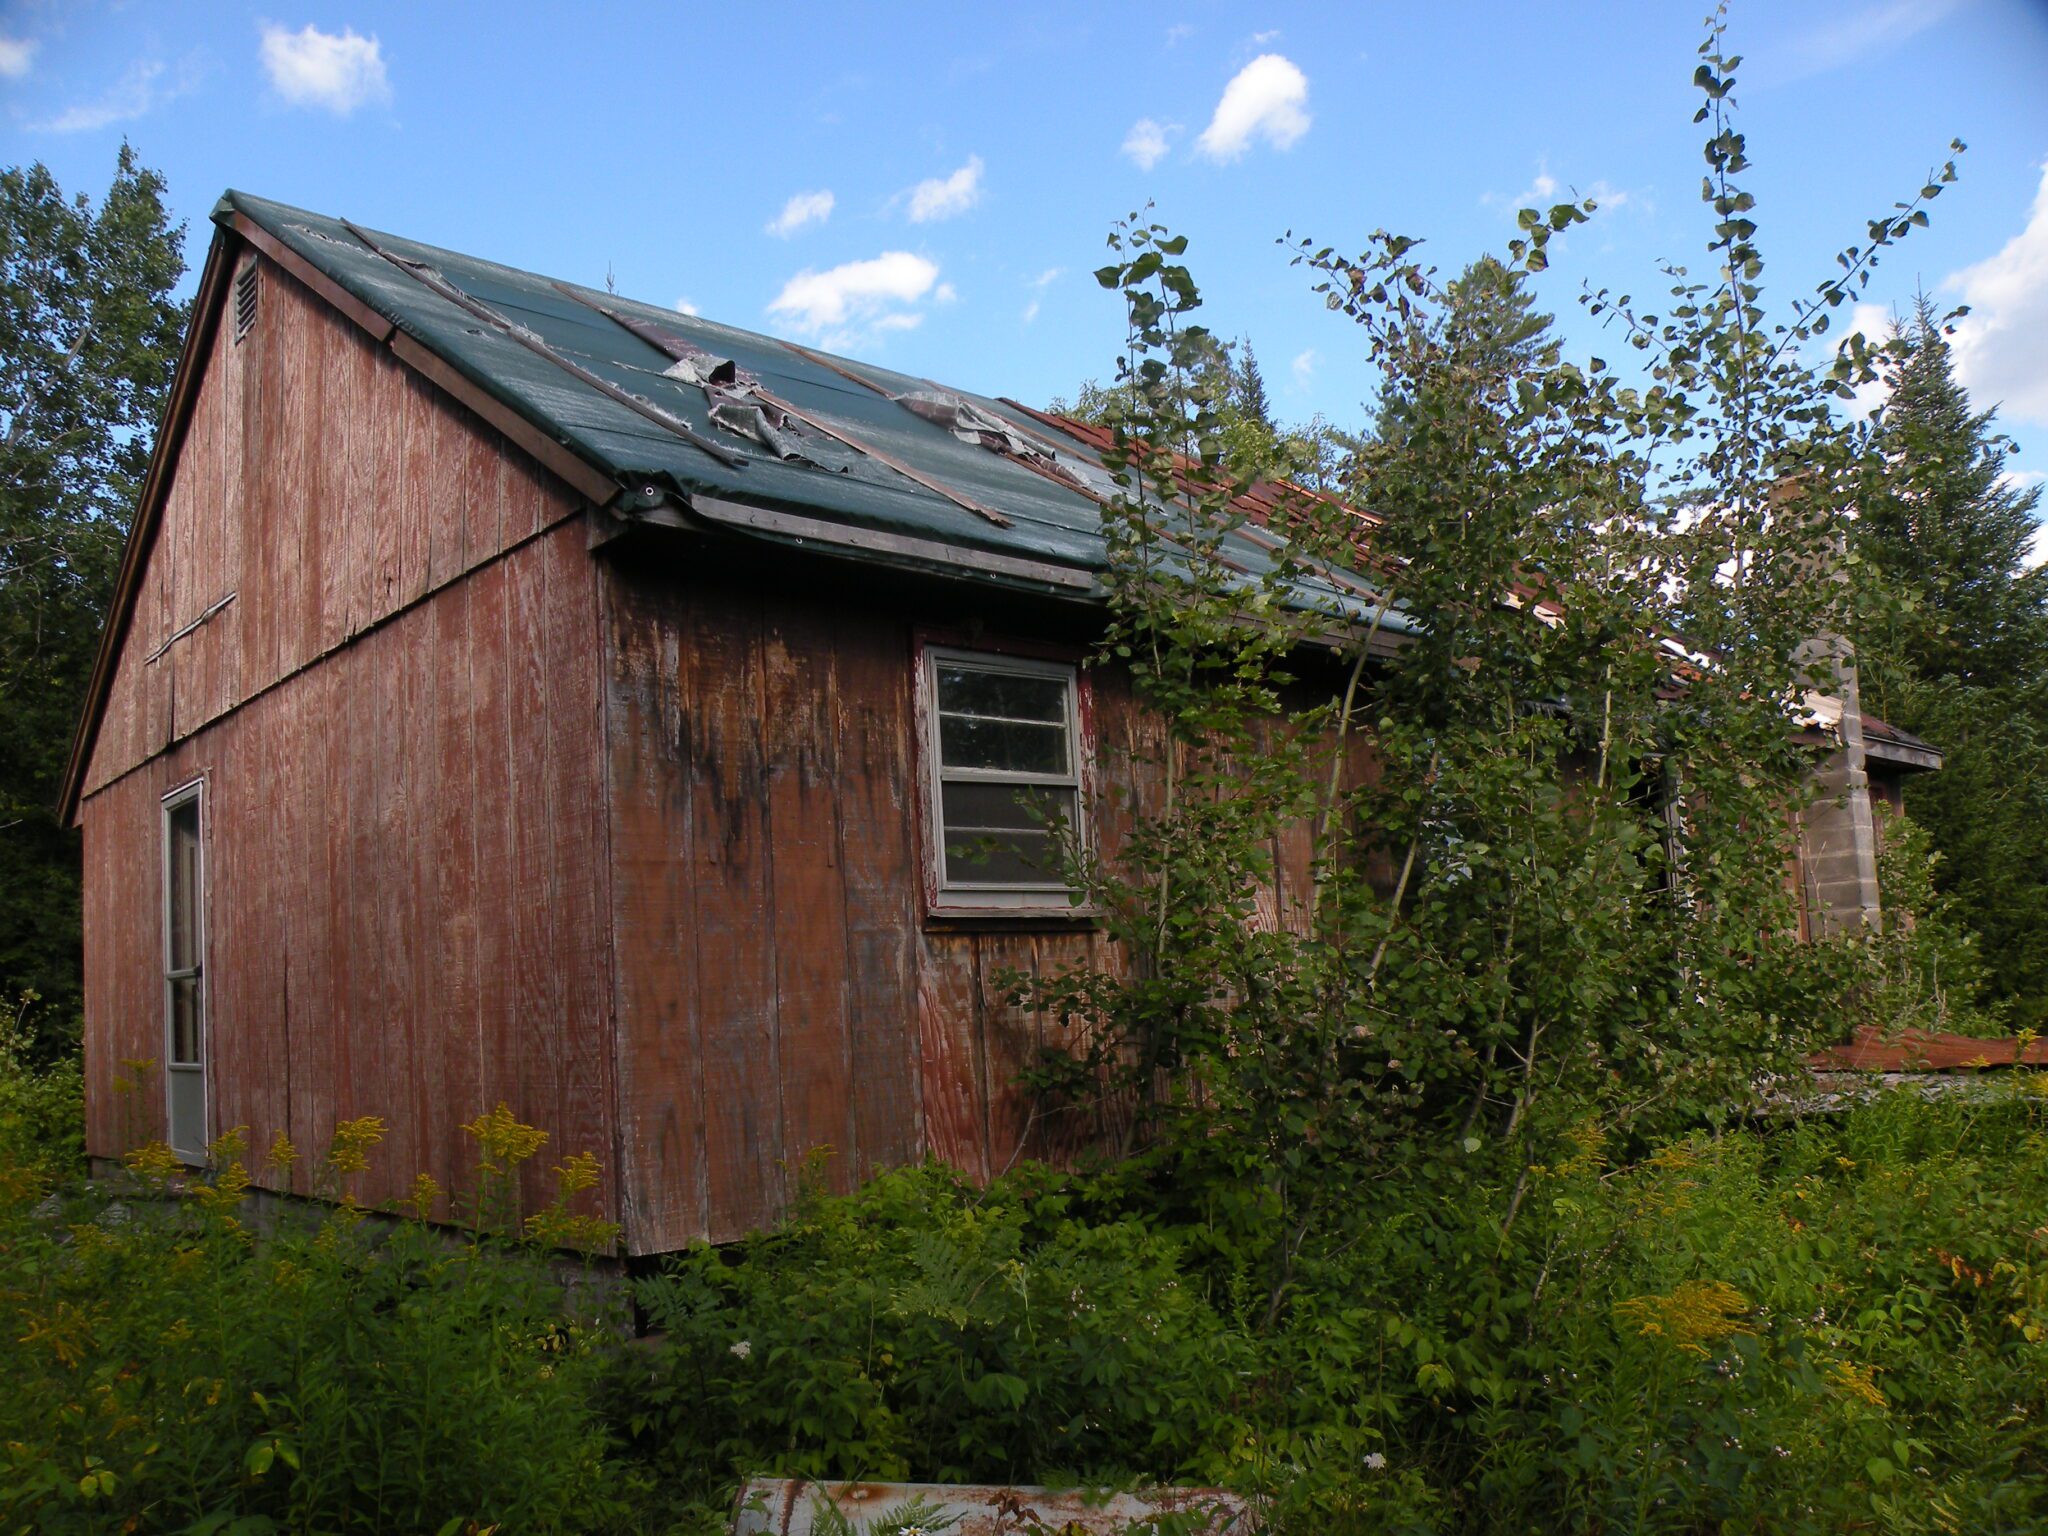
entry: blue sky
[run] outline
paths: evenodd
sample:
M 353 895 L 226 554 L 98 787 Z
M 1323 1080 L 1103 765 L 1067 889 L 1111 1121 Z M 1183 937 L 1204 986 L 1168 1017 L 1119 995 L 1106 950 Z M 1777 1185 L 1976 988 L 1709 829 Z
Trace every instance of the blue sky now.
M 1595 192 L 1603 210 L 1563 242 L 1539 290 L 1577 350 L 1615 353 L 1574 302 L 1582 280 L 1656 294 L 1660 259 L 1696 260 L 1703 233 L 1691 73 L 1705 0 L 1595 4 L 955 5 L 474 5 L 78 3 L 0 2 L 0 126 L 6 163 L 41 158 L 68 188 L 101 189 L 123 135 L 168 176 L 177 212 L 203 237 L 207 210 L 227 185 L 583 282 L 816 341 L 961 386 L 1040 402 L 1112 371 L 1121 315 L 1092 279 L 1111 220 L 1147 202 L 1185 234 L 1218 331 L 1251 337 L 1281 414 L 1356 421 L 1371 387 L 1351 340 L 1273 243 L 1288 228 L 1345 247 L 1379 225 L 1422 237 L 1448 270 L 1510 239 L 1515 206 Z M 1830 271 L 1832 255 L 1964 138 L 1963 180 L 1873 283 L 1871 321 L 1917 286 L 1976 307 L 1959 340 L 1964 376 L 1982 405 L 2000 401 L 2027 475 L 2048 469 L 2048 0 L 1737 0 L 1730 24 L 1774 293 L 1804 291 Z

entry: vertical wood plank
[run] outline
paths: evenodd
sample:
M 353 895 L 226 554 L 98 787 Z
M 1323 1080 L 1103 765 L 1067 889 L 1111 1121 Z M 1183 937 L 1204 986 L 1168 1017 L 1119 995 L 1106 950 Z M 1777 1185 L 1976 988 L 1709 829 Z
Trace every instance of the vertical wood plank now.
M 698 1030 L 696 871 L 691 810 L 693 785 L 686 721 L 693 719 L 681 650 L 685 600 L 677 589 L 661 590 L 612 565 L 604 568 L 608 692 L 605 736 L 609 777 L 613 989 L 616 1007 L 623 1222 L 630 1253 L 649 1253 L 677 1247 L 708 1230 L 703 1059 Z
M 476 1101 L 457 1116 L 467 1118 L 516 1097 L 518 1080 L 509 1031 L 521 1005 L 515 973 L 515 935 L 508 908 L 534 899 L 518 887 L 513 824 L 518 811 L 512 764 L 514 723 L 506 645 L 507 571 L 502 563 L 481 568 L 469 581 L 469 637 L 473 715 L 472 785 L 474 870 L 477 889 L 487 904 L 478 911 L 475 970 L 477 984 L 475 1013 L 465 1024 L 473 1036 L 469 1050 L 478 1067 Z
M 971 934 L 924 931 L 919 934 L 917 1012 L 924 1126 L 927 1154 L 959 1169 L 972 1179 L 986 1181 L 990 1168 L 983 1040 L 978 1013 L 975 937 Z
M 764 625 L 762 725 L 774 945 L 778 1059 L 784 1115 L 784 1155 L 793 1167 L 816 1149 L 826 1149 L 829 1187 L 848 1189 L 855 1159 L 846 1010 L 845 893 L 839 855 L 838 792 L 840 785 L 833 634 L 829 620 L 797 604 L 777 603 Z
M 1027 1144 L 1036 1130 L 1033 1095 L 1018 1082 L 1019 1075 L 1035 1063 L 1040 1041 L 1038 1013 L 1024 1004 L 1008 1002 L 1006 981 L 1012 977 L 1035 978 L 1035 941 L 1031 934 L 997 932 L 980 935 L 977 958 L 978 1012 L 983 1040 L 982 1054 L 984 1077 L 981 1090 L 987 1103 L 990 1174 L 1001 1175 L 1026 1155 Z
M 712 1240 L 733 1238 L 767 1223 L 780 1207 L 785 1140 L 778 1075 L 764 1066 L 778 1061 L 774 992 L 777 935 L 763 920 L 769 901 L 760 722 L 762 702 L 761 617 L 758 599 L 703 588 L 692 610 L 684 661 L 689 672 L 692 846 L 696 862 L 698 1018 L 704 1061 L 706 1167 Z
M 476 1042 L 478 999 L 478 930 L 486 902 L 494 898 L 477 882 L 475 866 L 479 808 L 475 783 L 479 708 L 471 628 L 472 582 L 460 582 L 431 605 L 439 679 L 434 725 L 436 762 L 431 875 L 432 984 L 423 1018 L 429 1029 L 421 1055 L 423 1087 L 429 1104 L 429 1140 L 424 1165 L 447 1192 L 460 1189 L 471 1162 L 460 1125 L 486 1109 Z
M 853 1176 L 862 1181 L 881 1168 L 914 1160 L 923 1150 L 914 941 L 920 906 L 913 823 L 915 758 L 911 704 L 912 654 L 906 625 L 864 612 L 842 611 L 834 626 L 839 754 L 840 859 L 846 936 L 845 1015 L 849 1046 L 849 1093 L 853 1114 Z
M 618 1172 L 614 1159 L 616 1094 L 606 932 L 609 919 L 600 644 L 597 632 L 596 575 L 579 526 L 557 526 L 514 558 L 529 558 L 541 569 L 546 607 L 534 647 L 544 665 L 544 750 L 551 817 L 549 934 L 560 1043 L 551 1119 L 561 1153 L 593 1153 L 601 1164 L 597 1203 L 607 1219 L 617 1219 Z
M 508 557 L 504 646 L 511 728 L 508 745 L 513 785 L 504 812 L 511 824 L 513 1011 L 497 1022 L 515 1090 L 510 1103 L 519 1117 L 548 1131 L 556 1146 L 565 1131 L 556 1114 L 561 1103 L 567 1018 L 555 927 L 564 894 L 554 848 L 561 811 L 548 761 L 550 736 L 544 630 L 546 619 L 546 570 L 536 547 L 529 546 Z M 528 1164 L 525 1194 L 529 1204 L 543 1196 L 542 1167 Z

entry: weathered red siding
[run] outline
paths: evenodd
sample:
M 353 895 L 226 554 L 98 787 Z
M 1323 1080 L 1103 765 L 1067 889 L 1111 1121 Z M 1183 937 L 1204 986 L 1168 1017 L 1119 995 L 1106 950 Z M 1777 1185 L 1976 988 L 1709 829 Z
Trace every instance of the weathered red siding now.
M 1004 973 L 1043 974 L 1098 958 L 1103 940 L 1068 925 L 934 922 L 924 918 L 914 685 L 917 622 L 897 606 L 784 588 L 721 567 L 715 553 L 632 546 L 604 555 L 620 1119 L 629 1231 L 635 1251 L 661 1251 L 702 1235 L 721 1240 L 771 1222 L 786 1207 L 805 1156 L 829 1148 L 824 1177 L 835 1187 L 928 1152 L 982 1179 L 1026 1157 L 1066 1157 L 1115 1129 L 1114 1113 L 1042 1115 L 1015 1079 L 1055 1037 L 1035 1015 L 1002 1001 Z M 1140 725 L 1124 688 L 1096 682 L 1095 726 L 1105 772 L 1118 774 Z M 1100 833 L 1113 846 L 1119 832 L 1111 813 Z M 944 617 L 936 603 L 916 619 Z
M 212 1133 L 244 1124 L 260 1147 L 279 1129 L 316 1155 L 340 1116 L 379 1114 L 390 1128 L 359 1193 L 389 1199 L 426 1171 L 448 1188 L 466 1184 L 473 1153 L 458 1125 L 501 1099 L 554 1137 L 549 1150 L 594 1150 L 606 1165 L 605 1208 L 616 1209 L 597 583 L 573 496 L 275 269 L 265 269 L 260 321 L 247 340 L 214 345 L 85 784 L 87 1052 L 90 1151 L 107 1157 L 162 1129 L 161 1093 L 116 1093 L 120 1059 L 162 1057 L 160 795 L 204 776 Z M 151 663 L 166 637 L 230 591 L 236 600 Z M 292 1182 L 310 1188 L 310 1156 Z

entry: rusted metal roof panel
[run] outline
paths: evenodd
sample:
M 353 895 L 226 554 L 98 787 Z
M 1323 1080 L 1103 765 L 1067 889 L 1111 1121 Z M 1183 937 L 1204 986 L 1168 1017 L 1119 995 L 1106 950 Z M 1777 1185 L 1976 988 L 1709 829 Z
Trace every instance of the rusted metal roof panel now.
M 1807 1062 L 1813 1070 L 1828 1072 L 1854 1071 L 1886 1073 L 1909 1072 L 1964 1072 L 2016 1066 L 2035 1067 L 2048 1066 L 2048 1040 L 2023 1041 L 2019 1038 L 1987 1039 L 1910 1029 L 1893 1033 L 1876 1026 L 1864 1026 L 1851 1042 L 1814 1053 Z
M 1243 1499 L 1218 1489 L 1166 1488 L 1106 1495 L 1086 1489 L 1060 1490 L 1029 1486 L 876 1483 L 816 1483 L 798 1479 L 754 1479 L 743 1487 L 734 1506 L 733 1536 L 822 1536 L 829 1532 L 895 1529 L 906 1519 L 947 1536 L 1102 1536 L 1154 1529 L 1162 1516 L 1182 1516 L 1190 1536 L 1249 1536 L 1258 1528 Z

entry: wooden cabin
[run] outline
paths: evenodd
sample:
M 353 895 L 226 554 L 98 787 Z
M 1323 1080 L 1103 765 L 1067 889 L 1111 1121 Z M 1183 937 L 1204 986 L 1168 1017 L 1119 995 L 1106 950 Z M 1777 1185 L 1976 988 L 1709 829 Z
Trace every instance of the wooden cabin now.
M 1115 679 L 1076 667 L 1099 623 L 1101 464 L 1082 425 L 232 192 L 221 201 L 177 384 L 134 526 L 65 793 L 85 839 L 88 1150 L 100 1159 L 157 1136 L 193 1162 L 229 1127 L 318 1150 L 341 1118 L 376 1114 L 388 1128 L 359 1196 L 392 1199 L 421 1171 L 459 1188 L 474 1157 L 460 1124 L 502 1101 L 564 1151 L 594 1151 L 605 1167 L 599 1201 L 632 1255 L 736 1236 L 776 1218 L 807 1152 L 829 1147 L 835 1183 L 931 1154 L 984 1178 L 1022 1157 L 1058 1156 L 1105 1129 L 1041 1120 L 1014 1080 L 1044 1039 L 1040 1022 L 1002 1001 L 1000 974 L 1069 966 L 1103 941 L 1072 912 L 1015 808 L 1019 791 L 1055 798 L 1106 847 L 1118 836 L 1103 779 L 1149 729 Z M 1840 744 L 1847 836 L 1869 826 L 1869 780 L 1915 765 L 1871 751 L 1874 728 Z M 1305 838 L 1281 840 L 1274 920 L 1285 920 L 1306 887 Z M 1001 854 L 956 861 L 957 832 L 988 826 Z M 311 1158 L 286 1177 L 310 1192 Z

